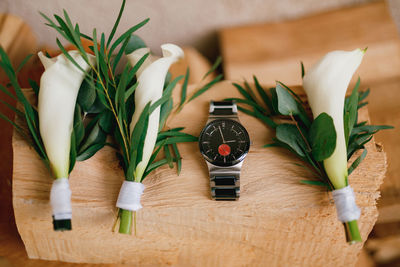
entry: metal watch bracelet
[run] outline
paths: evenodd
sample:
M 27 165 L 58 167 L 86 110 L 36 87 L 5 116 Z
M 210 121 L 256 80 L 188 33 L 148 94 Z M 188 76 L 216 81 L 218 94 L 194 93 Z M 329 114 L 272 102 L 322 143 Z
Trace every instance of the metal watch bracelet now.
M 216 166 L 212 164 L 207 162 L 208 167 L 209 171 L 211 195 L 213 199 L 218 200 L 237 200 L 240 195 L 240 173 L 242 162 L 239 163 L 233 166 L 225 167 Z M 210 103 L 209 118 L 208 122 L 218 119 L 232 119 L 238 121 L 237 108 L 236 104 L 232 101 L 211 101 Z

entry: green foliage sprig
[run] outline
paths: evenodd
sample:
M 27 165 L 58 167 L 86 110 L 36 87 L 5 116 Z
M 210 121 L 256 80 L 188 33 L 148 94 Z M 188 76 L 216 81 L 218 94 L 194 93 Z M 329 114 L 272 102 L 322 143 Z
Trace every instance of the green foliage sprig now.
M 302 183 L 327 187 L 330 191 L 334 189 L 324 169 L 322 161 L 331 156 L 335 149 L 336 145 L 336 133 L 332 118 L 324 112 L 313 120 L 306 111 L 306 105 L 296 93 L 287 86 L 281 82 L 277 82 L 276 87 L 265 90 L 260 84 L 254 75 L 254 89 L 245 81 L 243 86 L 236 83 L 234 85 L 242 96 L 244 98 L 230 98 L 226 100 L 234 100 L 239 104 L 238 109 L 247 114 L 257 118 L 276 132 L 272 143 L 266 145 L 263 147 L 280 147 L 289 150 L 305 163 L 298 165 L 310 170 L 314 175 L 311 179 L 301 180 Z M 360 79 L 358 80 L 351 95 L 345 99 L 344 118 L 345 137 L 347 142 L 348 162 L 353 154 L 359 150 L 364 150 L 352 163 L 348 169 L 349 174 L 357 168 L 367 154 L 367 150 L 365 146 L 379 130 L 390 129 L 394 127 L 383 125 L 367 125 L 366 121 L 358 122 L 358 110 L 368 103 L 364 101 L 371 90 L 359 91 Z M 304 69 L 302 66 L 302 72 L 304 77 Z

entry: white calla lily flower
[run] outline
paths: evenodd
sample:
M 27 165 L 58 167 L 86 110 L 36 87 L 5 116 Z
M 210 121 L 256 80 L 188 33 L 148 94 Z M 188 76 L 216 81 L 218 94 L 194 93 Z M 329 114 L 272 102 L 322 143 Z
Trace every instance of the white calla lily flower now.
M 332 155 L 323 162 L 327 174 L 335 189 L 343 188 L 347 186 L 347 178 L 348 174 L 347 167 L 347 150 L 344 131 L 344 124 L 343 117 L 345 97 L 347 89 L 353 75 L 361 63 L 365 50 L 357 49 L 352 51 L 333 51 L 327 54 L 307 71 L 303 79 L 303 86 L 307 94 L 308 99 L 314 118 L 324 112 L 332 117 L 337 134 L 336 147 Z
M 80 70 L 63 54 L 53 58 L 48 58 L 40 51 L 38 55 L 45 69 L 40 81 L 40 88 L 38 100 L 38 106 L 39 126 L 40 132 L 50 164 L 52 170 L 56 178 L 64 178 L 68 177 L 69 171 L 70 144 L 73 125 L 74 111 L 79 90 L 85 74 Z M 78 51 L 70 51 L 69 54 L 79 65 L 83 70 L 88 71 L 90 67 L 81 56 Z M 95 59 L 92 55 L 88 55 L 89 59 L 93 64 Z
M 161 46 L 163 57 L 159 58 L 155 56 L 150 55 L 145 61 L 139 69 L 137 73 L 138 82 L 138 86 L 135 92 L 135 109 L 130 126 L 131 134 L 141 114 L 147 103 L 151 102 L 153 104 L 162 97 L 164 84 L 169 67 L 184 56 L 183 50 L 179 47 L 173 44 L 165 44 Z M 154 149 L 158 133 L 160 112 L 160 106 L 150 114 L 148 126 L 144 144 L 142 159 L 137 166 L 135 173 L 135 178 L 138 182 L 143 175 Z M 127 56 L 132 66 L 133 66 L 146 54 L 150 52 L 150 49 L 146 48 L 142 48 L 136 50 Z

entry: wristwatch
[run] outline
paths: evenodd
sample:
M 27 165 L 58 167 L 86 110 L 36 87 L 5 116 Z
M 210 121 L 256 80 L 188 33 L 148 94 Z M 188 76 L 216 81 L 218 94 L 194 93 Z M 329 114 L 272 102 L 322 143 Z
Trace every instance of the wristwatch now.
M 243 161 L 248 153 L 250 146 L 250 141 L 248 133 L 239 120 L 237 112 L 237 107 L 235 101 L 210 101 L 209 118 L 199 137 L 199 145 L 200 151 L 206 161 L 209 171 L 211 194 L 212 198 L 216 200 L 237 200 L 240 195 L 240 174 Z

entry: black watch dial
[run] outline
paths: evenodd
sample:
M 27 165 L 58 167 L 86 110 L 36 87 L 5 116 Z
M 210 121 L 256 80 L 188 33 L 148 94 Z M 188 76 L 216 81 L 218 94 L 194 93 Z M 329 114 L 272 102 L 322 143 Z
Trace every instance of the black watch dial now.
M 215 165 L 220 166 L 231 166 L 236 164 L 243 160 L 249 150 L 250 144 L 249 136 L 246 130 L 239 122 L 228 119 L 217 119 L 207 124 L 200 134 L 199 143 L 200 150 L 206 160 Z

